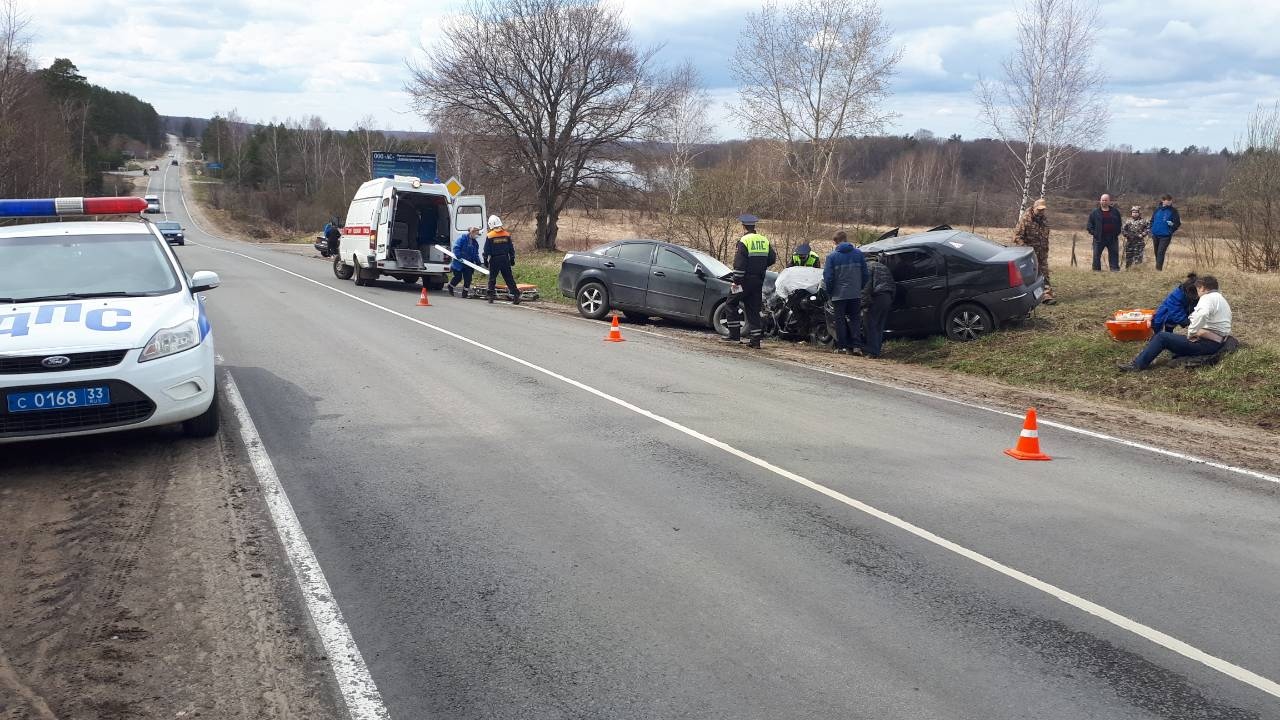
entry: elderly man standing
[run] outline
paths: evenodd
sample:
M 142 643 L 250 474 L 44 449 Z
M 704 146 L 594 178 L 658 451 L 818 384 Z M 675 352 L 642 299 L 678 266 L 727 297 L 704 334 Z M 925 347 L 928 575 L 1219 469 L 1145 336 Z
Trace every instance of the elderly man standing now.
M 1104 193 L 1099 200 L 1099 207 L 1093 210 L 1088 218 L 1087 231 L 1093 236 L 1093 258 L 1092 267 L 1093 271 L 1101 271 L 1101 254 L 1104 248 L 1107 252 L 1109 271 L 1119 272 L 1119 237 L 1122 231 L 1123 219 L 1119 211 L 1111 205 L 1111 197 Z

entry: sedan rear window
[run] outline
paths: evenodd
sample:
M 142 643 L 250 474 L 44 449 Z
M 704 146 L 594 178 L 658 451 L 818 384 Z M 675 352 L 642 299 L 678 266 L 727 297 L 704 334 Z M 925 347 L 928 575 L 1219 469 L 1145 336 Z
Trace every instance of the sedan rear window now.
M 650 243 L 628 243 L 622 245 L 619 255 L 619 259 L 647 264 L 651 263 L 653 254 L 654 245 Z
M 0 238 L 0 295 L 18 302 L 30 299 L 71 294 L 90 295 L 97 293 L 116 295 L 164 295 L 180 289 L 179 280 L 158 239 L 148 235 L 100 235 L 12 238 Z
M 945 243 L 974 259 L 982 261 L 989 260 L 997 254 L 1007 249 L 1006 247 L 969 233 L 959 233 Z

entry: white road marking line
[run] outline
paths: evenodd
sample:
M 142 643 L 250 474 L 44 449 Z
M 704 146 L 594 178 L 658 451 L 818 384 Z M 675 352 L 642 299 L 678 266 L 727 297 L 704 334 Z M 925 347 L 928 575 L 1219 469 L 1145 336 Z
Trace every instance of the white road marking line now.
M 1181 640 L 1110 610 L 1098 604 L 944 538 L 914 524 L 750 454 L 728 444 L 581 382 L 454 332 L 381 305 L 247 254 L 205 245 L 210 250 L 240 257 L 258 263 L 488 352 L 555 379 L 654 421 L 786 479 L 803 486 L 1003 575 L 1047 594 L 1073 607 L 1275 697 L 1280 699 L 1280 684 L 1240 666 L 1205 652 Z
M 242 397 L 230 373 L 226 373 L 223 388 L 238 420 L 241 438 L 247 449 L 249 460 L 263 493 L 273 521 L 302 591 L 310 615 L 323 644 L 351 720 L 389 720 L 390 716 L 360 652 L 344 620 L 343 616 L 259 435 Z
M 1272 483 L 1280 484 L 1280 477 L 1251 469 L 1215 461 L 1055 421 L 1038 416 L 1038 424 L 1149 452 L 1196 464 L 1200 464 Z M 798 361 L 762 356 L 763 360 L 796 367 L 896 391 L 962 406 L 967 408 L 1023 420 L 1024 414 L 1002 410 L 928 391 L 922 390 Z M 684 343 L 687 338 L 667 333 L 628 327 L 626 332 L 637 332 L 656 337 Z M 573 319 L 595 324 L 599 322 L 578 316 L 567 316 Z M 529 307 L 529 311 L 538 312 L 536 308 Z
M 1231 465 L 1115 436 L 1046 419 L 1038 415 L 1038 424 L 1137 449 L 1195 464 L 1199 464 L 1273 483 L 1280 484 L 1280 477 L 1247 468 Z M 833 370 L 822 367 L 794 361 L 767 358 L 772 361 L 898 391 L 1021 420 L 1024 414 L 1002 410 L 931 392 L 894 384 L 874 379 Z

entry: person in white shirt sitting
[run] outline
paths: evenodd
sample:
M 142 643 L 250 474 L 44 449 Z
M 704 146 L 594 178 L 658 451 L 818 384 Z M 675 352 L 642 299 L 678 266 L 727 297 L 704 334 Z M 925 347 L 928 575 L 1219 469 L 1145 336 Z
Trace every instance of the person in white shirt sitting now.
M 1133 361 L 1119 365 L 1122 371 L 1139 371 L 1147 369 L 1163 351 L 1168 350 L 1174 357 L 1212 355 L 1218 353 L 1231 333 L 1232 310 L 1226 299 L 1219 291 L 1219 283 L 1214 276 L 1203 276 L 1196 279 L 1195 284 L 1199 295 L 1199 299 L 1190 317 L 1190 323 L 1186 337 L 1170 332 L 1159 332 L 1150 339 L 1144 349 Z

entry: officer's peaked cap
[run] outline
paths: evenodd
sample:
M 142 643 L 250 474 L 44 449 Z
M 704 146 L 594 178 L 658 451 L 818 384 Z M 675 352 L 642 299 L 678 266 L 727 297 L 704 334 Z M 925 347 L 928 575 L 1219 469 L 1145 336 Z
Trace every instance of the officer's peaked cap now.
M 759 218 L 750 214 L 743 214 L 738 218 L 741 223 L 746 226 L 753 226 L 759 223 Z

